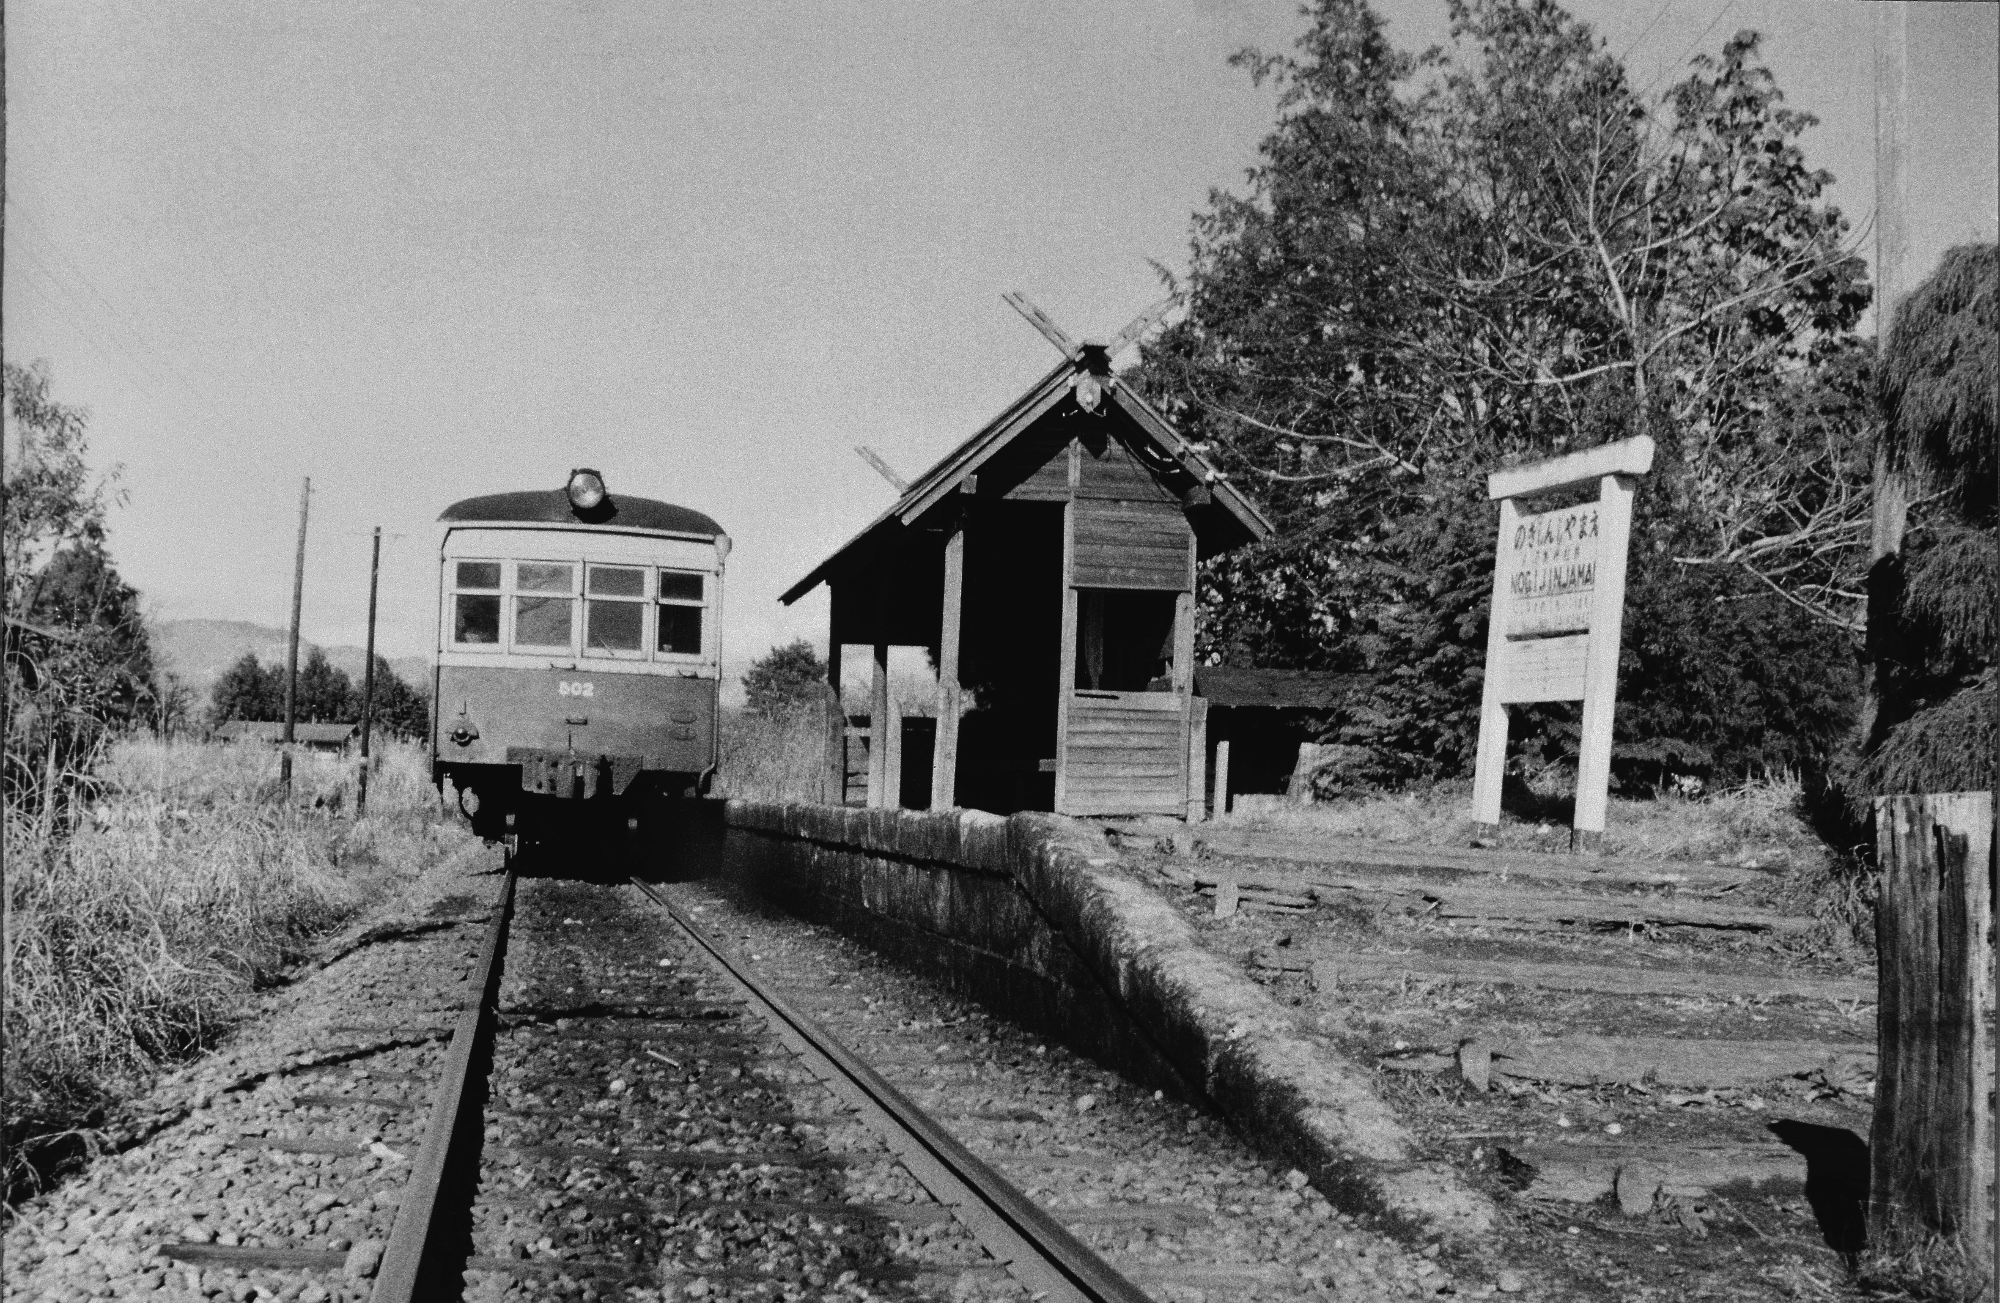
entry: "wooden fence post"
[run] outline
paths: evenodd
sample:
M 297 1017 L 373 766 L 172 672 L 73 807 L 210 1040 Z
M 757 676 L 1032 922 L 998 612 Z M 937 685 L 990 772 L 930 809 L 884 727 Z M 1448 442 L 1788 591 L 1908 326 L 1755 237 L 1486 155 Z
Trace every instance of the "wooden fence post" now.
M 1881 874 L 1877 910 L 1879 982 L 1877 1083 L 1871 1142 L 1870 1238 L 1879 1246 L 1890 1247 L 1904 1234 L 1955 1236 L 1972 1254 L 1983 1258 L 1992 1240 L 1994 1162 L 1993 1105 L 1993 800 L 1990 792 L 1876 797 L 1877 850 Z
M 1209 702 L 1206 698 L 1194 697 L 1190 702 L 1188 758 L 1187 763 L 1186 818 L 1189 823 L 1200 822 L 1206 818 L 1207 800 L 1207 717 Z
M 1313 797 L 1312 777 L 1318 761 L 1319 744 L 1310 742 L 1300 742 L 1295 767 L 1288 781 L 1286 799 L 1289 804 L 1311 804 Z

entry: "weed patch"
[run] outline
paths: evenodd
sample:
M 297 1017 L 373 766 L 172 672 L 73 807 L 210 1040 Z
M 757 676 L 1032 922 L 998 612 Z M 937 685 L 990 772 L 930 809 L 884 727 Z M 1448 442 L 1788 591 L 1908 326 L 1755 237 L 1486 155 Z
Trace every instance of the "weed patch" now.
M 407 873 L 468 835 L 440 817 L 422 750 L 406 743 L 385 748 L 371 783 L 368 817 L 357 821 L 340 813 L 354 762 L 302 754 L 289 798 L 275 784 L 278 756 L 267 748 L 129 739 L 114 746 L 102 771 L 103 793 L 74 829 L 57 831 L 11 814 L 6 823 L 6 1084 L 4 1100 L 10 1198 L 47 1176 L 34 1161 L 53 1139 L 95 1126 L 121 1102 L 144 1090 L 155 1074 L 208 1048 L 237 1015 L 245 994 L 276 979 Z
M 825 751 L 825 716 L 817 705 L 774 714 L 725 710 L 722 719 L 721 757 L 716 788 L 717 796 L 764 801 L 819 801 Z

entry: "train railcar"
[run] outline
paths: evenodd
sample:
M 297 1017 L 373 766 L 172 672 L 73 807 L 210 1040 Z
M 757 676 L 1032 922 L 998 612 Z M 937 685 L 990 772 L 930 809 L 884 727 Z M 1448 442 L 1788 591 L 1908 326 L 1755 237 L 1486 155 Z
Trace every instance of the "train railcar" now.
M 636 826 L 680 797 L 705 793 L 716 768 L 723 570 L 731 541 L 713 519 L 692 509 L 649 499 L 611 495 L 597 470 L 579 469 L 559 488 L 487 495 L 459 501 L 441 515 L 437 646 L 431 737 L 434 783 L 450 782 L 476 833 L 493 840 L 535 839 L 561 826 L 599 818 Z

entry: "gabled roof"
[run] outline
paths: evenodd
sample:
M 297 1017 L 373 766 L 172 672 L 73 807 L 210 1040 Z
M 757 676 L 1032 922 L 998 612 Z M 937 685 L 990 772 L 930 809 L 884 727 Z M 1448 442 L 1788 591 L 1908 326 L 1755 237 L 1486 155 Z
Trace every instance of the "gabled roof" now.
M 714 538 L 725 532 L 714 520 L 693 509 L 651 499 L 619 495 L 607 496 L 603 503 L 587 512 L 576 510 L 564 489 L 530 490 L 473 497 L 453 504 L 438 517 L 441 522 L 456 524 L 555 524 L 645 530 Z
M 837 561 L 881 534 L 910 524 L 954 492 L 983 465 L 1043 417 L 1056 410 L 1071 393 L 1074 379 L 1086 369 L 1082 361 L 1065 359 L 979 431 L 915 479 L 888 510 L 781 595 L 780 602 L 790 605 L 825 580 Z M 1269 538 L 1276 530 L 1255 504 L 1233 487 L 1205 457 L 1193 450 L 1161 415 L 1115 376 L 1103 377 L 1104 401 L 1118 407 L 1168 456 L 1209 487 L 1215 502 L 1236 518 L 1253 539 Z

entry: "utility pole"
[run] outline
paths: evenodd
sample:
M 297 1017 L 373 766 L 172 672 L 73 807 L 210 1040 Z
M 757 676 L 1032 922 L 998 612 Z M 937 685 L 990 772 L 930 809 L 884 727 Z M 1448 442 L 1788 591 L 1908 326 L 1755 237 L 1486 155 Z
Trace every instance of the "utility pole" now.
M 360 766 L 355 813 L 358 819 L 365 813 L 369 774 L 377 610 L 377 599 L 381 537 L 381 527 L 376 525 L 373 531 L 364 676 L 360 747 Z
M 289 797 L 293 763 L 293 749 L 297 708 L 297 669 L 310 490 L 310 477 L 305 477 L 300 502 L 286 676 L 284 720 L 281 744 L 281 784 Z
M 1875 7 L 1874 45 L 1876 198 L 1874 240 L 1878 358 L 1887 345 L 1896 310 L 1907 291 L 1907 239 L 1906 234 L 1907 4 L 1898 0 Z M 1865 658 L 1865 699 L 1860 744 L 1868 747 L 1885 728 L 1882 663 L 1895 644 L 1894 620 L 1901 589 L 1900 549 L 1907 519 L 1908 489 L 1902 469 L 1891 464 L 1884 441 L 1878 445 L 1873 468 Z

